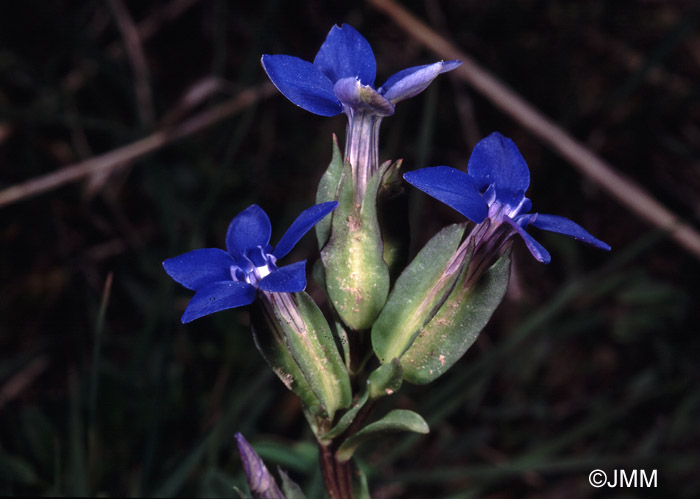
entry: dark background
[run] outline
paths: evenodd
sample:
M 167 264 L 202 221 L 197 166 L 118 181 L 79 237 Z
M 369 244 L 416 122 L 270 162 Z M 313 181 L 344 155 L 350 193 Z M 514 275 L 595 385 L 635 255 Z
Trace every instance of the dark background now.
M 162 272 L 161 260 L 201 246 L 221 247 L 229 219 L 255 201 L 273 220 L 273 243 L 301 210 L 313 203 L 315 187 L 331 155 L 331 133 L 344 134 L 345 117 L 325 118 L 306 113 L 276 93 L 194 134 L 121 164 L 108 175 L 94 175 L 0 208 L 0 495 L 230 496 L 244 481 L 232 434 L 242 431 L 272 468 L 285 467 L 312 498 L 322 495 L 315 448 L 296 401 L 270 372 L 253 346 L 245 310 L 226 311 L 184 326 L 178 320 L 190 295 Z M 429 436 L 397 436 L 364 448 L 359 457 L 377 497 L 600 497 L 625 490 L 593 489 L 586 478 L 592 469 L 658 470 L 658 490 L 633 489 L 633 495 L 695 497 L 700 493 L 700 413 L 699 262 L 577 171 L 464 83 L 444 74 L 424 94 L 405 102 L 382 124 L 382 159 L 403 157 L 407 169 L 440 164 L 464 168 L 475 141 L 496 130 L 514 139 L 531 167 L 534 210 L 568 216 L 614 247 L 608 254 L 552 234 L 535 234 L 554 256 L 548 267 L 534 261 L 520 242 L 515 247 L 514 277 L 507 297 L 478 341 L 454 369 L 429 387 L 403 387 L 386 405 L 418 410 L 432 426 Z M 6 188 L 131 143 L 169 125 L 185 122 L 268 80 L 258 63 L 262 53 L 295 55 L 310 61 L 333 23 L 349 22 L 370 40 L 378 61 L 378 84 L 399 69 L 438 60 L 384 15 L 363 2 L 209 1 L 54 1 L 4 2 L 0 8 L 0 188 Z M 697 3 L 690 1 L 447 1 L 403 3 L 512 88 L 696 228 L 700 218 L 700 38 Z M 413 192 L 414 246 L 459 216 L 424 196 Z M 124 54 L 122 25 L 161 20 L 142 42 L 144 65 Z M 288 259 L 318 258 L 313 237 L 306 238 Z M 183 95 L 210 85 L 206 98 L 183 105 Z

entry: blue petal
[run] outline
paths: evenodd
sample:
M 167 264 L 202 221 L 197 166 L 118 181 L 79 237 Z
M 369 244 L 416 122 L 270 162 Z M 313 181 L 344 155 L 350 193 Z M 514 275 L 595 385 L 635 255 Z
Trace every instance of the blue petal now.
M 281 267 L 271 273 L 257 283 L 258 289 L 270 292 L 299 292 L 304 290 L 306 286 L 306 275 L 305 266 L 306 260 Z
M 334 116 L 342 112 L 342 107 L 333 93 L 333 83 L 311 63 L 293 56 L 281 55 L 263 55 L 261 62 L 270 79 L 280 92 L 292 102 L 298 106 L 308 111 L 321 116 Z
M 343 78 L 350 77 L 358 77 L 363 84 L 374 85 L 376 74 L 376 62 L 371 46 L 364 37 L 351 26 L 343 23 L 342 27 L 334 26 L 331 29 L 313 61 L 314 66 L 334 83 Z
M 487 217 L 488 208 L 486 203 L 481 196 L 472 178 L 467 174 L 459 170 L 445 166 L 425 168 L 404 174 L 404 179 L 411 184 L 454 209 L 469 219 L 477 223 L 481 222 Z
M 303 236 L 321 220 L 338 206 L 338 201 L 331 201 L 322 203 L 311 207 L 302 212 L 291 225 L 282 237 L 272 253 L 278 259 L 283 257 L 289 253 Z
M 611 249 L 608 244 L 596 238 L 576 223 L 562 216 L 542 214 L 538 214 L 531 224 L 540 229 L 567 235 L 575 239 L 608 251 Z
M 356 111 L 368 111 L 373 114 L 380 116 L 388 116 L 394 114 L 394 108 L 393 104 L 380 94 L 370 85 L 363 85 L 359 79 L 351 77 L 338 80 L 334 87 L 334 94 L 345 107 L 349 107 Z
M 494 132 L 476 145 L 468 162 L 468 172 L 477 182 L 480 191 L 492 184 L 496 187 L 497 198 L 502 202 L 512 206 L 518 204 L 529 185 L 530 177 L 528 166 L 513 141 L 503 136 L 499 132 Z
M 191 251 L 164 261 L 163 266 L 165 270 L 175 281 L 191 290 L 197 290 L 210 283 L 231 279 L 230 267 L 235 264 L 234 259 L 224 250 L 213 248 L 205 248 Z
M 403 70 L 391 76 L 379 90 L 379 93 L 394 104 L 402 100 L 415 96 L 427 88 L 430 84 L 439 74 L 456 68 L 462 62 L 458 61 L 450 61 L 447 63 L 441 61 L 433 64 L 418 66 Z
M 547 250 L 520 226 L 520 224 L 514 221 L 509 216 L 504 216 L 503 219 L 521 236 L 532 255 L 539 261 L 546 264 L 550 263 L 551 259 L 551 256 Z
M 254 204 L 247 208 L 236 216 L 231 222 L 228 228 L 226 238 L 226 245 L 228 252 L 235 256 L 245 254 L 246 250 L 254 248 L 257 246 L 266 246 L 269 242 L 271 231 L 271 226 L 270 221 L 266 213 L 258 206 Z
M 229 281 L 214 282 L 198 290 L 189 303 L 182 317 L 182 323 L 187 323 L 204 316 L 220 311 L 250 304 L 256 299 L 256 290 L 254 286 L 244 282 L 237 282 L 229 280 Z

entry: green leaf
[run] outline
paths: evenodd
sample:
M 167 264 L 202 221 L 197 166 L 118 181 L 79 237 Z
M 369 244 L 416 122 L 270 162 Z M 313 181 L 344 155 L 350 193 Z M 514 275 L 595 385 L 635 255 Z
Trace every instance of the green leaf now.
M 474 342 L 502 300 L 508 285 L 510 274 L 510 251 L 507 252 L 471 286 L 464 286 L 465 275 L 462 276 L 450 295 L 428 324 L 423 327 L 411 346 L 401 358 L 401 362 L 404 372 L 404 379 L 414 384 L 427 384 L 441 375 L 463 356 L 466 351 Z
M 441 230 L 425 245 L 399 277 L 384 307 L 372 328 L 372 342 L 374 351 L 382 363 L 388 363 L 395 358 L 399 358 L 410 345 L 420 330 L 432 317 L 438 308 L 447 297 L 459 276 L 459 269 L 448 268 L 465 232 L 466 223 L 451 225 Z
M 401 364 L 398 359 L 394 358 L 390 363 L 383 364 L 369 375 L 368 382 L 369 394 L 372 399 L 376 399 L 384 396 L 391 395 L 399 389 L 403 381 Z
M 429 433 L 429 427 L 423 418 L 418 414 L 412 411 L 406 410 L 393 410 L 381 419 L 366 426 L 350 437 L 341 445 L 336 454 L 338 461 L 344 462 L 350 459 L 359 445 L 366 441 L 374 439 L 384 434 L 395 432 L 407 431 L 424 434 Z
M 351 425 L 361 408 L 365 405 L 369 398 L 369 390 L 366 389 L 351 408 L 340 418 L 338 422 L 330 431 L 323 435 L 321 439 L 322 443 L 328 443 L 333 439 L 339 436 Z
M 328 167 L 319 182 L 316 195 L 316 204 L 336 200 L 338 188 L 343 170 L 343 158 L 338 145 L 337 136 L 333 133 L 332 157 Z M 327 241 L 331 230 L 331 217 L 325 217 L 317 223 L 315 227 L 319 248 L 323 247 Z
M 290 478 L 285 471 L 278 467 L 278 471 L 280 475 L 282 483 L 282 490 L 286 499 L 306 499 L 306 497 L 299 485 Z
M 333 212 L 331 224 L 332 228 L 330 238 L 320 254 L 326 270 L 326 283 L 329 296 L 336 311 L 346 325 L 351 329 L 360 330 L 369 329 L 386 301 L 390 284 L 388 267 L 383 258 L 383 244 L 377 217 L 376 202 L 378 189 L 384 174 L 391 164 L 387 162 L 377 170 L 370 180 L 361 206 L 356 204 L 353 182 L 349 164 L 345 164 L 338 191 L 339 207 Z

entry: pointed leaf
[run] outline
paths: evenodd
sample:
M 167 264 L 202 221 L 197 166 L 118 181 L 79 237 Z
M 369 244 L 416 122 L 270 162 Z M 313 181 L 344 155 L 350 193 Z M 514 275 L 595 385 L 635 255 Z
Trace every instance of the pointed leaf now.
M 384 307 L 372 328 L 372 343 L 374 351 L 382 363 L 389 363 L 395 358 L 399 358 L 410 345 L 420 330 L 432 317 L 437 309 L 447 297 L 459 276 L 459 271 L 448 268 L 465 233 L 465 223 L 451 225 L 438 232 L 421 250 L 398 278 Z
M 284 499 L 307 499 L 301 488 L 298 484 L 291 479 L 285 471 L 278 467 L 278 471 L 280 475 L 282 482 L 282 490 L 284 494 Z
M 336 200 L 338 188 L 343 169 L 343 161 L 342 154 L 338 145 L 337 136 L 333 133 L 332 157 L 327 169 L 321 178 L 317 189 L 316 200 L 316 204 Z M 332 215 L 320 220 L 315 226 L 319 247 L 321 250 L 327 241 L 330 234 Z
M 365 405 L 369 398 L 369 392 L 366 388 L 362 393 L 362 394 L 351 408 L 347 410 L 332 429 L 322 436 L 321 441 L 324 445 L 330 444 L 330 441 L 341 435 L 341 434 L 347 430 L 354 420 L 360 410 Z
M 359 445 L 366 441 L 374 439 L 384 434 L 394 432 L 409 431 L 417 433 L 425 434 L 429 433 L 429 427 L 423 418 L 418 414 L 412 411 L 406 410 L 393 410 L 380 420 L 372 423 L 366 426 L 349 438 L 341 445 L 336 454 L 337 460 L 342 462 L 350 460 Z
M 474 342 L 505 295 L 510 275 L 510 252 L 508 251 L 474 284 L 467 286 L 465 272 L 460 278 L 449 297 L 428 324 L 423 327 L 411 346 L 400 359 L 404 372 L 404 379 L 414 384 L 427 384 L 441 375 L 463 356 L 466 351 Z

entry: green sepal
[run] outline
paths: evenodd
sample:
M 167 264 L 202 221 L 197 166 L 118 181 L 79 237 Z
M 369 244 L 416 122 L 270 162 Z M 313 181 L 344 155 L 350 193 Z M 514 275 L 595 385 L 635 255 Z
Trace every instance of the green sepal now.
M 256 345 L 272 369 L 287 387 L 301 399 L 305 414 L 315 434 L 320 435 L 327 431 L 336 411 L 349 406 L 352 400 L 349 378 L 330 329 L 321 311 L 307 294 L 302 292 L 293 294 L 271 293 L 263 295 L 251 309 L 253 332 Z
M 337 135 L 333 134 L 332 157 L 327 169 L 320 179 L 317 189 L 316 198 L 316 204 L 336 200 L 338 188 L 343 170 L 343 157 L 338 145 Z M 331 217 L 325 217 L 317 223 L 315 227 L 319 248 L 323 247 L 327 241 L 331 230 Z
M 271 324 L 266 320 L 260 308 L 252 306 L 251 313 L 253 338 L 259 351 L 272 370 L 284 384 L 290 390 L 301 399 L 305 416 L 316 435 L 321 431 L 321 421 L 328 417 L 321 402 L 317 397 L 286 346 L 281 328 L 278 324 Z
M 381 362 L 387 363 L 399 357 L 408 349 L 420 330 L 432 317 L 437 309 L 447 297 L 458 278 L 461 269 L 448 268 L 464 235 L 466 223 L 449 225 L 436 234 L 421 250 L 398 278 L 384 308 L 372 328 L 372 343 L 374 351 Z
M 420 332 L 411 346 L 401 358 L 405 380 L 417 384 L 427 384 L 439 377 L 464 355 L 466 351 L 475 341 L 504 297 L 510 277 L 510 250 L 507 250 L 473 285 L 465 285 L 466 275 L 465 271 L 448 298 L 430 321 Z
M 329 421 L 333 420 L 336 410 L 348 407 L 352 401 L 352 396 L 349 377 L 342 359 L 339 353 L 331 330 L 323 314 L 311 297 L 304 292 L 293 294 L 299 313 L 305 324 L 305 330 L 299 331 L 290 323 L 285 328 L 285 339 L 290 352 L 314 392 L 326 410 Z
M 329 431 L 321 437 L 321 443 L 326 444 L 346 431 L 352 423 L 360 410 L 365 405 L 369 398 L 369 390 L 365 389 L 362 394 L 351 408 L 341 417 L 336 425 Z
M 366 426 L 350 437 L 341 445 L 336 453 L 337 460 L 343 462 L 348 461 L 352 456 L 359 445 L 368 440 L 371 440 L 383 434 L 394 432 L 407 431 L 424 434 L 429 433 L 429 427 L 423 418 L 418 414 L 412 411 L 406 410 L 393 410 L 381 419 Z
M 401 386 L 403 380 L 402 373 L 402 368 L 399 359 L 395 358 L 389 363 L 383 364 L 369 375 L 368 380 L 369 395 L 371 399 L 375 399 L 395 393 Z
M 306 497 L 299 485 L 291 479 L 285 471 L 278 467 L 278 471 L 281 478 L 281 488 L 285 499 L 306 499 Z
M 383 258 L 383 243 L 377 218 L 376 203 L 377 193 L 382 177 L 392 163 L 386 162 L 375 173 L 368 183 L 361 206 L 355 203 L 355 195 L 350 165 L 346 162 L 338 190 L 339 205 L 332 215 L 332 226 L 330 238 L 322 250 L 321 255 L 326 272 L 326 286 L 331 301 L 337 313 L 348 327 L 355 330 L 362 330 L 370 328 L 383 306 L 387 297 L 390 284 L 388 267 Z

